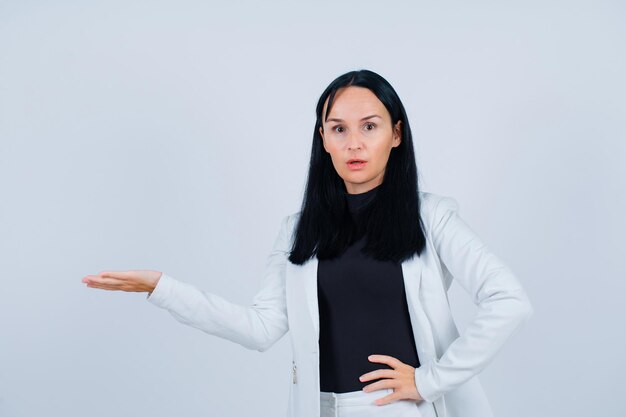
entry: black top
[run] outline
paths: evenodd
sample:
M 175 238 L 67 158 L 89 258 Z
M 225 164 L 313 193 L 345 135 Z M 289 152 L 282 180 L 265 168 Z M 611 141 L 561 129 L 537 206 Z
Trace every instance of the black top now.
M 359 378 L 362 374 L 378 369 L 393 369 L 386 364 L 368 361 L 368 355 L 379 354 L 392 356 L 407 364 L 417 368 L 420 364 L 417 353 L 408 310 L 401 265 L 391 261 L 381 262 L 366 256 L 360 251 L 367 237 L 362 236 L 343 255 L 331 260 L 319 260 L 317 278 L 320 327 L 320 391 L 340 393 L 359 390 L 377 380 L 361 382 Z M 364 193 L 346 195 L 349 212 L 354 216 L 374 198 L 380 185 Z

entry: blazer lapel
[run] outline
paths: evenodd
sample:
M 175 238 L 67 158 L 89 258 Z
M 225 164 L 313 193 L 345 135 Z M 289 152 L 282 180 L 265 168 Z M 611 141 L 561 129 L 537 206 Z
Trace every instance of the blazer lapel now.
M 300 268 L 303 275 L 305 295 L 308 308 L 315 331 L 315 341 L 319 340 L 319 316 L 318 303 L 317 280 L 318 258 L 315 256 L 304 264 Z
M 431 359 L 435 356 L 435 348 L 434 337 L 431 324 L 424 307 L 421 287 L 423 276 L 426 271 L 423 265 L 423 259 L 415 254 L 412 258 L 402 263 L 402 269 L 406 295 L 412 329 L 413 331 L 420 360 L 423 363 Z

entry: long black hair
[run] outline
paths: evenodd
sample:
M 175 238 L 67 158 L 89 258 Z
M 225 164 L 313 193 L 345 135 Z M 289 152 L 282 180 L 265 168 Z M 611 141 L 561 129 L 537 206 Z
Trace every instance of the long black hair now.
M 411 131 L 403 104 L 392 86 L 380 75 L 370 70 L 362 69 L 345 73 L 333 80 L 320 97 L 316 107 L 316 119 L 307 182 L 301 209 L 298 213 L 294 239 L 288 260 L 294 264 L 301 265 L 314 256 L 320 260 L 334 258 L 340 255 L 359 237 L 366 236 L 366 242 L 362 250 L 367 255 L 379 260 L 399 263 L 421 253 L 425 245 L 425 235 L 420 213 L 420 198 L 418 190 L 418 177 Z M 373 92 L 384 105 L 391 116 L 392 126 L 401 120 L 401 143 L 392 149 L 385 169 L 383 181 L 378 187 L 373 200 L 358 212 L 359 222 L 355 220 L 348 210 L 345 183 L 335 170 L 330 155 L 325 151 L 319 129 L 322 125 L 322 117 L 327 120 L 337 90 L 349 86 L 364 87 Z M 326 115 L 322 114 L 327 97 L 328 101 Z

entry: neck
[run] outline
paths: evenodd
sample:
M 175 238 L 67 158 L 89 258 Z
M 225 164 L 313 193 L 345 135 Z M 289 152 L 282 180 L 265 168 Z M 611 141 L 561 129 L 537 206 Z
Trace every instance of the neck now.
M 354 212 L 358 211 L 367 205 L 375 196 L 377 192 L 380 185 L 379 185 L 365 192 L 353 194 L 346 193 L 346 199 L 348 206 L 349 212 Z

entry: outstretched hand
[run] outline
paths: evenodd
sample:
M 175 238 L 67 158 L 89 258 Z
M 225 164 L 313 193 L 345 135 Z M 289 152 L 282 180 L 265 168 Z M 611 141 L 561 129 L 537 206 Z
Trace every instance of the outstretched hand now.
M 364 374 L 359 378 L 362 382 L 381 378 L 385 378 L 364 387 L 362 391 L 369 392 L 388 388 L 392 388 L 394 392 L 375 401 L 375 405 L 384 405 L 397 400 L 401 400 L 405 399 L 417 401 L 423 400 L 416 387 L 414 378 L 415 376 L 415 368 L 402 362 L 396 358 L 386 355 L 375 354 L 368 357 L 371 362 L 378 362 L 387 364 L 394 369 L 378 369 Z
M 147 292 L 151 293 L 155 287 L 162 274 L 161 272 L 149 270 L 132 270 L 128 271 L 105 271 L 101 272 L 97 275 L 88 275 L 81 280 L 88 287 L 97 288 L 114 291 L 141 292 Z

